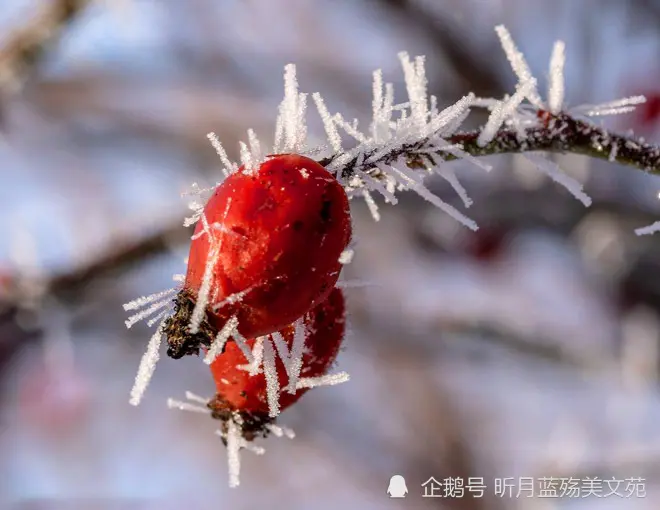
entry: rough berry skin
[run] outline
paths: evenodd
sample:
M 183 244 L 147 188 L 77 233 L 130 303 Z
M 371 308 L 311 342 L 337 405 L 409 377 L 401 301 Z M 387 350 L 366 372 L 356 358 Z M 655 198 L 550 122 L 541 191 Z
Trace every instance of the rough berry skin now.
M 273 420 L 268 417 L 269 411 L 266 380 L 263 372 L 256 375 L 250 375 L 247 371 L 237 368 L 238 365 L 244 365 L 248 362 L 235 342 L 231 342 L 226 345 L 225 350 L 211 365 L 211 371 L 216 385 L 217 395 L 210 405 L 214 417 L 223 420 L 228 419 L 232 413 L 239 411 L 244 424 L 243 433 L 248 440 L 263 432 L 261 425 Z M 302 358 L 302 367 L 299 377 L 317 377 L 326 374 L 337 357 L 345 333 L 345 303 L 342 291 L 335 287 L 326 300 L 315 307 L 304 316 L 304 323 L 306 332 L 305 349 Z M 281 358 L 276 355 L 276 365 L 281 391 L 279 402 L 282 411 L 297 401 L 309 389 L 299 389 L 293 395 L 284 390 L 289 381 Z M 293 326 L 288 326 L 280 331 L 290 350 L 292 346 L 294 331 Z M 252 349 L 255 340 L 248 340 L 248 344 Z
M 204 208 L 205 221 L 198 222 L 191 246 L 184 290 L 193 302 L 200 291 L 209 253 L 215 248 L 218 252 L 213 268 L 213 277 L 207 309 L 207 320 L 212 329 L 219 330 L 232 315 L 237 314 L 239 322 L 238 331 L 246 338 L 254 338 L 274 332 L 292 323 L 328 296 L 337 281 L 341 267 L 338 259 L 349 243 L 352 231 L 348 199 L 344 189 L 326 169 L 311 159 L 293 154 L 273 156 L 252 173 L 243 173 L 242 168 L 227 178 L 216 190 Z M 228 297 L 249 290 L 237 303 L 226 302 Z M 213 237 L 202 233 L 207 224 Z M 180 355 L 198 352 L 190 350 Z

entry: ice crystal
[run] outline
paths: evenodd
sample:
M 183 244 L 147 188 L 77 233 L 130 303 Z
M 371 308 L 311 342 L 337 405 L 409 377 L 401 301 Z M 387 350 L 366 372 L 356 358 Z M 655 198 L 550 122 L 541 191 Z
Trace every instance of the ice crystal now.
M 280 389 L 279 380 L 275 360 L 275 352 L 272 343 L 269 341 L 264 342 L 263 357 L 263 369 L 267 386 L 267 397 L 270 417 L 276 417 L 280 412 L 280 402 L 279 404 Z
M 235 413 L 226 421 L 227 429 L 226 433 L 219 429 L 214 432 L 226 442 L 227 448 L 228 481 L 229 487 L 234 488 L 240 486 L 241 456 L 241 450 L 247 450 L 257 455 L 262 455 L 267 451 L 263 447 L 243 438 L 241 433 L 242 419 L 239 413 Z M 208 406 L 210 400 L 186 390 L 186 398 L 189 402 L 181 401 L 170 398 L 166 401 L 168 408 L 189 412 L 210 415 L 211 411 Z M 296 435 L 290 428 L 269 423 L 266 427 L 275 437 L 286 437 L 292 440 Z
M 330 386 L 340 384 L 348 381 L 350 378 L 349 374 L 345 372 L 340 372 L 335 374 L 328 374 L 317 377 L 308 377 L 300 378 L 296 384 L 296 389 L 313 388 L 323 386 Z
M 146 351 L 142 357 L 130 396 L 130 404 L 135 406 L 139 405 L 154 372 L 159 356 L 159 350 L 162 338 L 162 329 L 165 321 L 162 321 L 158 328 L 149 341 Z
M 351 263 L 353 259 L 354 255 L 354 251 L 352 248 L 348 248 L 341 253 L 338 261 L 343 265 L 347 265 Z
M 645 227 L 642 227 L 635 230 L 635 232 L 638 236 L 654 234 L 656 232 L 660 231 L 660 221 L 657 221 L 652 224 Z
M 223 351 L 226 343 L 232 335 L 236 335 L 237 332 L 238 320 L 236 316 L 232 316 L 218 333 L 211 345 L 204 359 L 205 363 L 210 365 Z

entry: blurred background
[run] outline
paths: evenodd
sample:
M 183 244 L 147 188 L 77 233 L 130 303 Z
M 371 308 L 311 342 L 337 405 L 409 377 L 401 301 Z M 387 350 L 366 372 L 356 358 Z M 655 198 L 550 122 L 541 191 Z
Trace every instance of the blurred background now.
M 181 226 L 188 209 L 181 195 L 196 181 L 202 188 L 220 181 L 220 164 L 205 135 L 215 130 L 233 158 L 249 127 L 270 143 L 285 63 L 296 62 L 302 91 L 323 93 L 330 109 L 366 121 L 370 116 L 371 72 L 379 66 L 403 93 L 397 51 L 426 55 L 431 92 L 446 106 L 468 92 L 499 98 L 516 84 L 492 27 L 502 22 L 509 28 L 543 86 L 553 41 L 567 41 L 567 100 L 570 106 L 644 93 L 650 101 L 634 113 L 607 121 L 611 128 L 660 141 L 660 2 L 653 0 L 232 0 L 1 0 L 0 11 L 0 509 L 323 509 L 328 508 L 564 509 L 656 509 L 660 500 L 660 334 L 660 236 L 635 237 L 633 230 L 660 219 L 659 180 L 630 169 L 574 156 L 553 156 L 566 171 L 583 183 L 595 204 L 587 209 L 517 156 L 488 158 L 495 168 L 489 175 L 457 163 L 456 169 L 475 202 L 468 212 L 482 227 L 473 234 L 418 197 L 403 195 L 398 206 L 381 206 L 382 221 L 374 223 L 363 202 L 353 203 L 357 253 L 343 276 L 375 284 L 349 290 L 350 330 L 338 366 L 353 376 L 348 384 L 314 390 L 281 417 L 298 438 L 266 440 L 266 456 L 244 455 L 241 488 L 227 488 L 226 451 L 214 433 L 215 423 L 201 415 L 167 410 L 167 397 L 182 398 L 186 390 L 211 397 L 213 380 L 199 359 L 161 360 L 142 406 L 128 405 L 129 390 L 151 331 L 142 323 L 127 331 L 122 303 L 173 286 L 172 274 L 184 272 L 190 231 Z M 495 495 L 494 478 L 553 477 L 625 481 L 602 484 L 601 497 L 535 498 Z M 428 478 L 484 478 L 484 498 L 422 498 Z M 385 493 L 394 474 L 406 477 L 408 498 L 390 500 Z M 646 497 L 626 497 L 626 478 L 643 477 Z M 447 183 L 431 182 L 432 191 L 458 206 Z M 310 110 L 310 132 L 323 136 L 316 114 Z

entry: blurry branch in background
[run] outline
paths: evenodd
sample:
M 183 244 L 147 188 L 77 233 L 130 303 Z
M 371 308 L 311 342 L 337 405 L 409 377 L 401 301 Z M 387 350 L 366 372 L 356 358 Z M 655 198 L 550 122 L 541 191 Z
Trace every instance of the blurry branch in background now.
M 482 144 L 480 141 L 488 126 L 482 129 L 448 136 L 444 141 L 472 157 L 478 157 L 503 154 L 519 154 L 531 152 L 551 152 L 563 154 L 577 154 L 633 167 L 660 176 L 660 147 L 643 142 L 640 138 L 628 137 L 611 133 L 593 124 L 562 113 L 556 115 L 540 110 L 540 114 L 546 117 L 544 126 L 526 128 L 523 134 L 517 130 L 504 128 L 496 131 L 488 143 Z M 452 161 L 461 158 L 461 154 L 441 149 L 431 151 L 428 147 L 432 145 L 432 136 L 412 143 L 403 144 L 380 156 L 376 162 L 390 165 L 400 159 L 404 159 L 408 167 L 415 169 L 425 169 L 428 165 L 432 167 L 437 165 L 436 160 Z M 357 155 L 342 166 L 341 174 L 344 178 L 352 176 L 356 169 L 362 171 L 360 161 L 369 161 L 373 154 L 369 153 L 361 157 Z M 332 156 L 319 161 L 324 166 L 330 165 L 337 156 Z M 378 169 L 371 171 L 373 177 L 380 177 L 381 173 Z M 558 173 L 553 178 L 558 177 L 559 170 L 547 169 L 548 173 Z
M 98 281 L 126 271 L 132 266 L 166 251 L 175 245 L 186 241 L 189 237 L 189 231 L 178 223 L 162 228 L 154 233 L 136 241 L 115 243 L 118 247 L 108 250 L 98 257 L 63 273 L 50 275 L 37 275 L 33 278 L 29 275 L 11 275 L 7 286 L 9 291 L 0 297 L 0 364 L 13 354 L 23 341 L 40 336 L 40 331 L 23 331 L 17 323 L 17 315 L 22 311 L 23 289 L 38 288 L 42 297 L 61 301 L 67 304 L 75 303 L 80 304 L 86 294 L 86 289 Z M 6 301 L 2 303 L 2 296 Z
M 48 116 L 56 117 L 57 122 L 68 121 L 79 116 L 100 118 L 114 125 L 118 135 L 145 138 L 163 142 L 169 146 L 173 143 L 186 148 L 192 154 L 198 155 L 202 151 L 217 163 L 217 155 L 208 142 L 206 135 L 209 131 L 215 131 L 229 146 L 238 146 L 238 142 L 244 134 L 244 125 L 251 125 L 256 132 L 271 130 L 270 111 L 262 104 L 247 95 L 225 91 L 214 86 L 197 81 L 173 79 L 165 83 L 147 78 L 124 77 L 116 74 L 97 72 L 93 73 L 80 73 L 60 79 L 44 79 L 30 90 L 30 101 Z M 69 124 L 69 128 L 74 131 L 79 130 L 87 145 L 94 143 L 94 135 Z M 152 105 L 168 104 L 167 110 L 152 109 Z M 107 133 L 103 133 L 102 143 L 108 144 Z
M 383 381 L 392 385 L 391 392 L 399 394 L 389 402 L 393 413 L 401 417 L 406 429 L 406 439 L 388 441 L 389 445 L 381 446 L 391 450 L 397 458 L 401 458 L 406 466 L 405 472 L 410 473 L 422 484 L 432 476 L 440 482 L 450 478 L 462 480 L 466 483 L 474 477 L 487 479 L 482 467 L 475 462 L 475 451 L 470 442 L 471 435 L 470 424 L 474 423 L 469 416 L 463 416 L 461 403 L 453 401 L 449 389 L 439 386 L 437 380 L 430 375 L 436 371 L 421 369 L 415 359 L 407 356 L 408 348 L 400 346 L 382 354 L 380 369 L 386 374 Z M 442 508 L 458 510 L 493 510 L 506 507 L 486 492 L 483 498 L 473 496 L 466 487 L 464 497 L 443 497 Z
M 7 35 L 8 40 L 0 48 L 0 87 L 12 91 L 19 87 L 31 72 L 33 68 L 39 64 L 44 53 L 55 43 L 58 38 L 84 9 L 89 4 L 89 0 L 53 0 L 46 2 L 40 2 L 35 12 L 28 16 L 24 24 L 18 26 Z
M 483 345 L 492 345 L 507 351 L 517 353 L 531 359 L 539 360 L 576 369 L 582 373 L 603 374 L 610 372 L 615 363 L 613 354 L 599 349 L 572 349 L 555 336 L 539 331 L 524 330 L 503 321 L 477 315 L 449 316 L 442 310 L 438 309 L 436 313 L 429 311 L 423 322 L 425 330 L 441 333 L 446 336 L 445 343 L 476 342 Z M 438 351 L 436 346 L 428 343 L 425 338 L 409 334 L 404 327 L 399 335 L 405 336 L 407 349 L 421 359 Z M 370 325 L 368 318 L 374 314 L 362 300 L 351 298 L 352 323 L 365 327 Z M 400 337 L 389 337 L 384 330 L 372 337 L 382 348 L 391 347 L 387 342 L 400 343 Z
M 639 0 L 633 4 L 636 9 L 640 11 L 640 16 L 646 19 L 652 23 L 656 25 L 660 22 L 660 3 L 656 0 Z M 650 20 L 647 18 L 651 18 Z
M 177 244 L 182 244 L 189 240 L 190 232 L 178 223 L 163 227 L 147 236 L 135 241 L 121 243 L 118 248 L 108 250 L 101 256 L 68 272 L 54 275 L 47 282 L 47 289 L 56 296 L 68 301 L 76 299 L 91 284 L 96 280 L 109 277 L 128 270 L 132 266 L 152 257 L 167 251 Z
M 97 258 L 93 259 L 66 272 L 44 276 L 40 284 L 44 294 L 50 294 L 59 299 L 66 301 L 78 301 L 87 288 L 98 280 L 109 277 L 127 270 L 132 266 L 152 257 L 165 252 L 174 246 L 186 242 L 191 234 L 179 222 L 165 227 L 147 236 L 134 241 L 120 241 L 111 244 L 116 248 L 110 248 Z
M 464 90 L 472 90 L 477 95 L 483 97 L 498 97 L 502 96 L 506 88 L 493 63 L 488 55 L 480 55 L 468 48 L 462 34 L 458 33 L 459 29 L 452 26 L 414 1 L 408 0 L 378 0 L 378 2 L 406 21 L 411 28 L 424 31 L 450 65 L 462 83 L 457 84 L 457 89 L 462 94 Z

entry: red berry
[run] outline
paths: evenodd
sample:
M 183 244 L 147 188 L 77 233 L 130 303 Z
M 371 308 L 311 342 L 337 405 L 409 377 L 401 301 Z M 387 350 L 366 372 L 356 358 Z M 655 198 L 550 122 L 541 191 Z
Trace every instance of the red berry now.
M 232 419 L 236 412 L 240 413 L 244 436 L 249 440 L 263 431 L 263 425 L 270 422 L 267 382 L 263 369 L 258 375 L 252 375 L 247 371 L 238 367 L 247 363 L 246 359 L 238 345 L 234 341 L 226 344 L 224 352 L 215 359 L 211 365 L 211 371 L 216 385 L 217 395 L 210 405 L 214 417 L 226 421 Z M 342 342 L 345 330 L 345 305 L 343 292 L 335 287 L 326 300 L 314 308 L 304 316 L 305 340 L 300 377 L 318 377 L 326 374 L 335 360 Z M 298 389 L 293 394 L 283 389 L 289 384 L 289 378 L 281 358 L 276 355 L 275 362 L 279 385 L 282 390 L 279 396 L 279 409 L 283 410 L 291 406 L 306 392 L 308 388 Z M 280 331 L 290 351 L 292 347 L 294 336 L 294 326 L 290 325 Z M 253 349 L 256 339 L 248 340 L 249 347 Z M 264 342 L 271 342 L 273 336 L 269 336 Z
M 15 285 L 15 281 L 10 272 L 5 272 L 0 269 L 0 299 L 8 298 L 12 291 L 12 289 Z
M 660 95 L 654 93 L 646 96 L 646 101 L 639 109 L 639 115 L 638 115 L 640 124 L 645 127 L 656 123 L 660 117 Z
M 338 259 L 349 243 L 352 231 L 348 199 L 344 189 L 324 167 L 309 158 L 292 154 L 273 156 L 252 173 L 244 173 L 243 168 L 228 177 L 217 189 L 206 205 L 203 218 L 198 222 L 191 246 L 185 283 L 177 301 L 178 309 L 176 314 L 182 323 L 171 321 L 166 330 L 170 347 L 168 353 L 172 358 L 197 353 L 200 344 L 208 346 L 213 337 L 234 314 L 238 317 L 238 332 L 245 338 L 254 338 L 277 331 L 292 323 L 327 297 L 337 280 L 342 266 Z M 201 336 L 187 335 L 181 328 L 190 324 L 191 307 L 204 300 L 207 313 Z M 209 259 L 210 279 L 208 289 L 203 285 Z
M 467 254 L 482 262 L 491 262 L 498 258 L 502 253 L 508 240 L 509 234 L 504 226 L 489 226 L 482 228 L 479 232 L 469 235 L 465 248 Z

